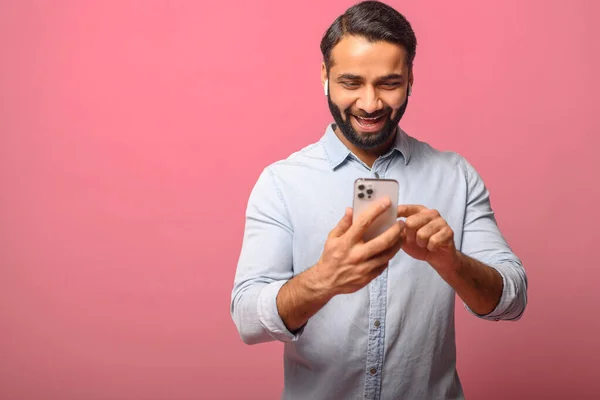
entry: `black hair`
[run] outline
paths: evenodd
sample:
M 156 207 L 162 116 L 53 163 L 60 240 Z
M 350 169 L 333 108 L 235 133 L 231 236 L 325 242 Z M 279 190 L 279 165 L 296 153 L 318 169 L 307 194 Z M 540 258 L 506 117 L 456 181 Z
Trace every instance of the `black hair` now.
M 331 55 L 332 50 L 343 37 L 350 35 L 363 37 L 372 42 L 383 41 L 393 43 L 401 46 L 406 50 L 409 69 L 412 68 L 416 52 L 417 40 L 412 27 L 405 17 L 392 7 L 379 1 L 370 0 L 361 2 L 347 9 L 344 14 L 340 15 L 327 30 L 322 38 L 320 47 L 328 74 L 333 62 Z

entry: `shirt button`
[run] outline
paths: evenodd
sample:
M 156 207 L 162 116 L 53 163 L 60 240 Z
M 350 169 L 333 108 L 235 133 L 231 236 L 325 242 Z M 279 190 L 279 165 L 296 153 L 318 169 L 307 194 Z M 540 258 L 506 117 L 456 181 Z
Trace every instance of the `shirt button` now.
M 374 172 L 375 179 L 376 177 L 378 179 L 380 177 L 378 173 L 376 172 Z
M 375 375 L 377 373 L 377 369 L 373 367 L 373 368 L 370 369 L 370 371 L 371 375 Z
M 379 327 L 380 325 L 380 321 L 378 320 L 377 319 L 374 323 L 375 328 L 376 327 Z

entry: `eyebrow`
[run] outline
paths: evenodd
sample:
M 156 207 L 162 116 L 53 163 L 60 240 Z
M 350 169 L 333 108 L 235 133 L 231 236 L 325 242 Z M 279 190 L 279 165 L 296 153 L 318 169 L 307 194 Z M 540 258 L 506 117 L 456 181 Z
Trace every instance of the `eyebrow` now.
M 347 80 L 362 81 L 363 79 L 361 76 L 348 73 L 345 73 L 338 76 L 339 81 L 340 80 Z M 377 79 L 377 82 L 379 82 L 397 79 L 403 79 L 403 75 L 401 74 L 396 73 L 392 73 Z
M 378 81 L 383 81 L 399 79 L 403 79 L 403 75 L 401 74 L 395 73 L 391 73 L 393 74 L 389 74 L 380 78 L 378 78 Z
M 360 76 L 352 74 L 346 73 L 345 73 L 338 76 L 338 79 L 353 80 L 361 80 L 364 79 Z

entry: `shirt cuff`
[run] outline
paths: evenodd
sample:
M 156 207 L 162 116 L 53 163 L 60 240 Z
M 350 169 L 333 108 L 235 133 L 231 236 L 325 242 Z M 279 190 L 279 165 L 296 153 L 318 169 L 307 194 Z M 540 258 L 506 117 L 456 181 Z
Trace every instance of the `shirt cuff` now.
M 276 281 L 269 284 L 262 289 L 259 294 L 257 304 L 257 310 L 260 323 L 266 330 L 270 336 L 277 340 L 284 342 L 293 342 L 298 340 L 302 333 L 306 324 L 304 325 L 294 333 L 290 332 L 285 325 L 279 314 L 276 302 L 277 296 L 281 288 L 287 281 Z
M 501 317 L 507 312 L 514 300 L 516 296 L 514 288 L 506 278 L 505 274 L 501 270 L 501 269 L 491 264 L 490 267 L 495 269 L 499 273 L 502 278 L 503 284 L 503 288 L 500 300 L 494 310 L 489 313 L 484 315 L 476 313 L 469 308 L 467 304 L 463 302 L 465 308 L 472 314 L 480 318 L 493 321 L 498 321 L 502 319 Z

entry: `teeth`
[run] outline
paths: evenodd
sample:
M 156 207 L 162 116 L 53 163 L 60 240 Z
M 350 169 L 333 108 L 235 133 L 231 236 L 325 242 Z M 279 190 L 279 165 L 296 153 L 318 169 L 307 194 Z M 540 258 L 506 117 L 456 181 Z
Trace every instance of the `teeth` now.
M 367 118 L 357 117 L 358 120 L 362 125 L 367 126 L 371 126 L 376 124 L 381 118 L 382 117 L 374 118 Z
M 364 126 L 372 126 L 376 125 L 376 122 L 369 121 L 363 120 L 359 120 L 359 123 Z
M 366 121 L 376 121 L 380 119 L 381 117 L 381 116 L 379 117 L 373 118 L 369 118 L 357 117 L 359 118 Z

